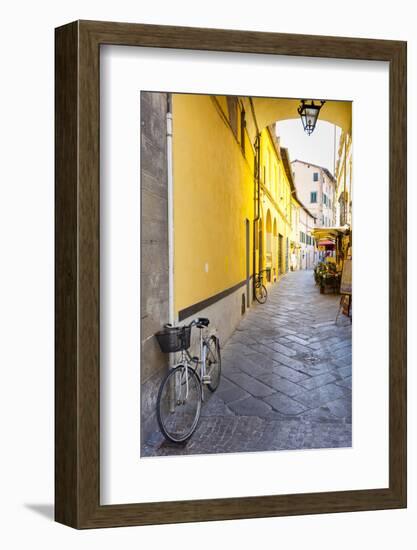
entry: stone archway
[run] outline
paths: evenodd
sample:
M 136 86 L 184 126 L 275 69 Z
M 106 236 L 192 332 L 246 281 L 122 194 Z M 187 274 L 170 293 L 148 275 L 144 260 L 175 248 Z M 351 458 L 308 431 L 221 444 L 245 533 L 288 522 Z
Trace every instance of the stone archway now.
M 299 115 L 297 110 L 300 104 L 300 98 L 293 99 L 273 98 L 262 98 L 252 97 L 252 103 L 256 114 L 256 118 L 258 129 L 264 128 L 278 121 L 293 119 L 298 119 Z M 352 115 L 351 102 L 347 101 L 341 101 L 327 100 L 321 109 L 319 116 L 319 120 L 326 121 L 339 127 L 345 134 L 351 134 L 352 126 Z M 253 143 L 257 133 L 257 128 L 252 120 L 249 117 L 247 121 L 247 129 Z M 246 97 L 245 101 L 250 101 Z
M 267 279 L 269 283 L 271 280 L 271 273 L 273 266 L 272 230 L 272 220 L 270 210 L 269 208 L 266 215 L 265 234 L 265 241 L 266 245 L 265 250 L 265 268 L 269 270 L 267 274 Z
M 272 239 L 272 250 L 273 276 L 273 280 L 276 280 L 278 277 L 278 257 L 279 253 L 278 248 L 278 240 L 277 221 L 275 217 L 274 218 L 273 224 Z

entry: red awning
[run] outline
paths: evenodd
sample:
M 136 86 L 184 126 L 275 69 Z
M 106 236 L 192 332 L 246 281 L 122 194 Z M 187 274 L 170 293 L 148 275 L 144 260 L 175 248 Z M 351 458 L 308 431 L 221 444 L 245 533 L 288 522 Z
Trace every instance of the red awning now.
M 332 241 L 328 240 L 321 240 L 318 242 L 318 246 L 327 246 L 334 245 L 336 244 Z

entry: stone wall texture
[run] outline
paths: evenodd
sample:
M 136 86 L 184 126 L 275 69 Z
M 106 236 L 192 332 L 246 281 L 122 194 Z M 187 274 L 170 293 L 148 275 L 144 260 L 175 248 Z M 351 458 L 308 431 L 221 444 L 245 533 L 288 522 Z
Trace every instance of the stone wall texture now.
M 141 370 L 141 436 L 143 442 L 154 429 L 156 421 L 156 398 L 160 382 L 167 368 L 167 356 L 161 353 L 154 335 L 168 320 L 168 236 L 167 213 L 167 146 L 166 129 L 167 93 L 141 92 L 140 104 L 141 108 Z

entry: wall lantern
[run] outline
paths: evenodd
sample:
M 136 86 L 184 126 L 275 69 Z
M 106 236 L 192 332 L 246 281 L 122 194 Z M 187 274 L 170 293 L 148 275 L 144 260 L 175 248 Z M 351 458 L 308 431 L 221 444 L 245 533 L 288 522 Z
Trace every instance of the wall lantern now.
M 306 100 L 302 99 L 298 111 L 303 125 L 304 131 L 309 135 L 311 135 L 315 128 L 320 110 L 325 102 L 320 100 L 320 104 L 314 102 L 314 100 Z

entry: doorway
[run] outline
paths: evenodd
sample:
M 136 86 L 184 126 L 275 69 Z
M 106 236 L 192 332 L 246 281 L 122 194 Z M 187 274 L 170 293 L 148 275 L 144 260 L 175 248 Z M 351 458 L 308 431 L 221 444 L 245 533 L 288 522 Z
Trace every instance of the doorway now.
M 283 235 L 279 234 L 278 239 L 278 271 L 280 277 L 283 273 Z
M 247 218 L 245 221 L 245 243 L 246 265 L 246 307 L 250 307 L 250 223 Z

